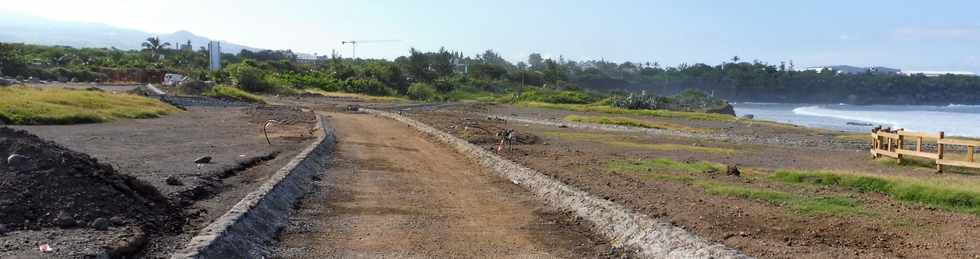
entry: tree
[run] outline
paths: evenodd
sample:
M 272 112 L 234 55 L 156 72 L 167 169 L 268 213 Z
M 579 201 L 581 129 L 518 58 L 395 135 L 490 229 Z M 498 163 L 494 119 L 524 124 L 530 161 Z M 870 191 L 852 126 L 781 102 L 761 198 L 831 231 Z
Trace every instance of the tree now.
M 544 69 L 544 60 L 540 54 L 538 53 L 533 53 L 529 55 L 528 59 L 528 63 L 530 67 L 530 69 L 535 71 L 539 71 Z
M 16 45 L 10 44 L 0 43 L 0 75 L 18 75 L 23 73 L 26 68 L 26 64 L 17 52 Z
M 143 51 L 150 53 L 152 58 L 158 60 L 160 59 L 160 53 L 165 49 L 170 46 L 170 43 L 166 42 L 161 43 L 159 37 L 148 37 L 146 41 L 142 43 Z

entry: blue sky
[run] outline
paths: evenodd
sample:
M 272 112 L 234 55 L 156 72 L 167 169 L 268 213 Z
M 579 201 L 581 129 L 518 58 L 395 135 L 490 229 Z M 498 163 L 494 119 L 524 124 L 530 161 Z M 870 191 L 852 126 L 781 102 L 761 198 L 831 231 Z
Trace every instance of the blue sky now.
M 792 60 L 798 67 L 829 64 L 878 65 L 914 70 L 962 70 L 980 72 L 980 20 L 976 14 L 980 3 L 973 1 L 919 1 L 906 3 L 899 1 L 772 1 L 752 0 L 730 1 L 387 1 L 242 0 L 197 1 L 192 0 L 148 1 L 4 0 L 4 9 L 59 20 L 94 22 L 161 33 L 185 30 L 210 37 L 258 47 L 324 53 L 337 50 L 348 56 L 351 48 L 340 45 L 342 40 L 401 40 L 393 43 L 365 44 L 358 47 L 358 57 L 391 58 L 405 54 L 409 47 L 431 50 L 442 46 L 472 55 L 492 48 L 514 61 L 534 52 L 553 57 L 560 55 L 574 60 L 601 59 L 619 61 L 658 62 L 669 65 L 702 62 L 714 65 L 735 55 L 748 60 L 756 59 L 771 63 Z

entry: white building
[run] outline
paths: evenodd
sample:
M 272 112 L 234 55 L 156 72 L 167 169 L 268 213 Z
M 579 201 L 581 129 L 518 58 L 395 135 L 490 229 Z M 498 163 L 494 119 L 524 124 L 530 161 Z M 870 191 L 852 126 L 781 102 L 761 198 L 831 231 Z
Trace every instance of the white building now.
M 209 69 L 212 71 L 217 71 L 221 70 L 221 57 L 220 42 L 216 41 L 210 41 L 208 45 L 208 50 L 210 62 Z
M 913 75 L 917 75 L 921 74 L 927 77 L 936 77 L 946 75 L 972 76 L 977 76 L 977 74 L 973 72 L 961 71 L 900 71 L 901 74 L 910 76 Z

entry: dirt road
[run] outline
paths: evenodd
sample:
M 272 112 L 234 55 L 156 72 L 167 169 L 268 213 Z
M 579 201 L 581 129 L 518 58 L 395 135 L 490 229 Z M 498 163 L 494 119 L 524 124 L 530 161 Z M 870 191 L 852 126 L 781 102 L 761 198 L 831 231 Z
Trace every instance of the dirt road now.
M 307 196 L 290 218 L 290 224 L 280 238 L 280 257 L 288 258 L 415 257 L 437 258 L 458 257 L 517 257 L 526 258 L 605 257 L 618 254 L 599 238 L 591 236 L 584 225 L 575 224 L 570 216 L 548 210 L 519 187 L 485 171 L 452 150 L 428 140 L 406 125 L 365 114 L 331 114 L 329 119 L 338 134 L 336 162 L 317 184 L 317 190 Z

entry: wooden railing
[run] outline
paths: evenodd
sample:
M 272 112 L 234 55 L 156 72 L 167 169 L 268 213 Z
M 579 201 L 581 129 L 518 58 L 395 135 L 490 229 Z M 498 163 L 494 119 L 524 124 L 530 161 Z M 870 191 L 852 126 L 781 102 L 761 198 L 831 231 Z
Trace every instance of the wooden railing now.
M 928 133 L 904 131 L 900 129 L 896 131 L 879 130 L 875 132 L 871 133 L 872 139 L 872 145 L 871 152 L 874 158 L 879 158 L 883 156 L 895 158 L 900 164 L 905 156 L 924 158 L 934 160 L 937 166 L 938 172 L 942 172 L 944 166 L 950 166 L 974 168 L 980 168 L 980 163 L 976 162 L 975 157 L 976 147 L 980 146 L 980 141 L 954 139 L 946 138 L 944 132 L 934 133 Z M 965 160 L 954 160 L 947 158 L 947 146 L 966 146 L 966 155 Z M 905 141 L 915 141 L 914 149 L 904 149 L 909 144 Z M 923 148 L 925 144 L 934 144 L 934 147 L 927 151 Z

